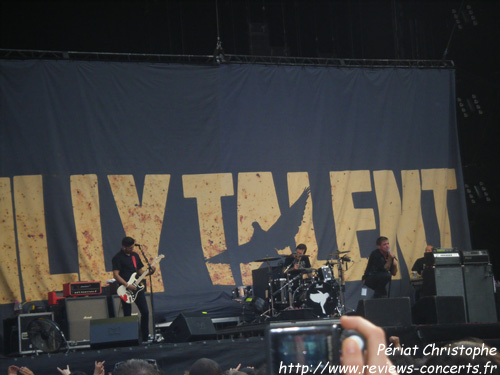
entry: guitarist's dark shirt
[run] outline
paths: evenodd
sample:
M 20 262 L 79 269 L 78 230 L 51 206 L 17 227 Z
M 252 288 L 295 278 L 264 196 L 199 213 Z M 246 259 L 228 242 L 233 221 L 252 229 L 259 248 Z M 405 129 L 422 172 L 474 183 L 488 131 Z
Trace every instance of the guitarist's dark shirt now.
M 129 280 L 133 273 L 138 271 L 144 266 L 140 258 L 139 254 L 134 252 L 129 256 L 126 255 L 123 250 L 119 250 L 121 251 L 115 255 L 112 260 L 112 264 L 113 270 L 118 270 L 120 275 L 125 281 L 129 281 Z M 136 257 L 137 270 L 134 266 L 133 262 L 132 257 Z

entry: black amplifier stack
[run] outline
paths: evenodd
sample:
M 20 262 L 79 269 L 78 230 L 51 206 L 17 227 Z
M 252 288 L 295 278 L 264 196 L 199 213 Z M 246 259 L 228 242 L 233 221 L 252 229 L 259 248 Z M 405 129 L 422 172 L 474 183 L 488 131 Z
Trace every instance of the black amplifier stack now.
M 462 251 L 452 248 L 438 249 L 424 255 L 426 267 L 423 272 L 423 282 L 421 295 L 424 297 L 429 296 L 444 297 L 457 296 L 463 298 L 463 306 L 467 322 L 474 323 L 480 323 L 497 322 L 494 288 L 494 279 L 489 257 L 488 250 L 478 250 Z

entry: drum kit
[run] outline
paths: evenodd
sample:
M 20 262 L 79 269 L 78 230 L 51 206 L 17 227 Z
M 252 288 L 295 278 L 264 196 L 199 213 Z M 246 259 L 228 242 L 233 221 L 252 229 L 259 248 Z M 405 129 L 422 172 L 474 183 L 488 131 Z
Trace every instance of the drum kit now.
M 350 251 L 336 251 L 329 255 L 329 259 L 324 266 L 317 268 L 297 268 L 290 267 L 284 270 L 282 274 L 273 277 L 270 262 L 281 259 L 283 257 L 266 257 L 254 261 L 257 262 L 266 262 L 269 270 L 268 299 L 270 309 L 262 315 L 269 313 L 270 317 L 276 317 L 282 310 L 308 308 L 318 317 L 341 317 L 345 312 L 344 294 L 345 290 L 344 273 L 344 264 L 347 271 L 347 262 L 352 261 L 346 254 Z M 334 271 L 335 266 L 337 270 L 337 278 Z M 296 255 L 289 255 L 284 257 L 292 257 Z

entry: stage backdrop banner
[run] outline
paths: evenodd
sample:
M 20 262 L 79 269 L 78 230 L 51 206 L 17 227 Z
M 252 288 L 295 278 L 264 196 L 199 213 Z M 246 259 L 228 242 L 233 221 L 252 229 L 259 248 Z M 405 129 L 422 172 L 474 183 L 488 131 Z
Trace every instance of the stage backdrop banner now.
M 139 243 L 150 261 L 165 255 L 152 279 L 157 314 L 173 315 L 182 310 L 209 310 L 223 316 L 228 293 L 234 286 L 252 284 L 252 269 L 268 266 L 259 259 L 290 254 L 300 242 L 306 244 L 314 268 L 322 267 L 338 251 L 349 251 L 345 274 L 347 306 L 353 308 L 360 297 L 362 275 L 378 235 L 387 236 L 401 267 L 391 286 L 392 297 L 410 294 L 408 271 L 427 246 L 470 248 L 469 234 L 456 128 L 454 71 L 445 69 L 353 68 L 244 65 L 199 66 L 160 64 L 65 61 L 0 61 L 0 248 L 2 252 L 0 302 L 10 312 L 14 301 L 44 301 L 49 291 L 60 291 L 64 283 L 76 281 L 105 281 L 112 278 L 111 258 L 120 250 L 122 236 L 131 236 Z

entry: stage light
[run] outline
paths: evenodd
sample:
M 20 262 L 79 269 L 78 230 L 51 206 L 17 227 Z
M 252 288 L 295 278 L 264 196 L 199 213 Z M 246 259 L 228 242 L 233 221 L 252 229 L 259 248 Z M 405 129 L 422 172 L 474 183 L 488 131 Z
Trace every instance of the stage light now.
M 464 184 L 465 191 L 468 198 L 472 204 L 476 204 L 478 202 L 485 202 L 489 203 L 493 200 L 488 190 L 486 185 L 483 181 L 479 181 L 479 182 L 472 185 L 472 186 L 468 184 Z
M 473 115 L 471 114 L 476 113 L 483 116 L 484 112 L 480 103 L 480 101 L 477 95 L 473 94 L 472 94 L 470 98 L 466 98 L 464 101 L 462 98 L 458 97 L 457 98 L 458 107 L 462 113 L 465 118 L 469 117 L 469 115 Z
M 464 24 L 473 24 L 471 25 L 476 26 L 478 25 L 478 21 L 471 6 L 467 5 L 464 9 L 462 5 L 458 11 L 456 9 L 452 9 L 453 18 L 454 18 L 458 29 L 462 31 Z

